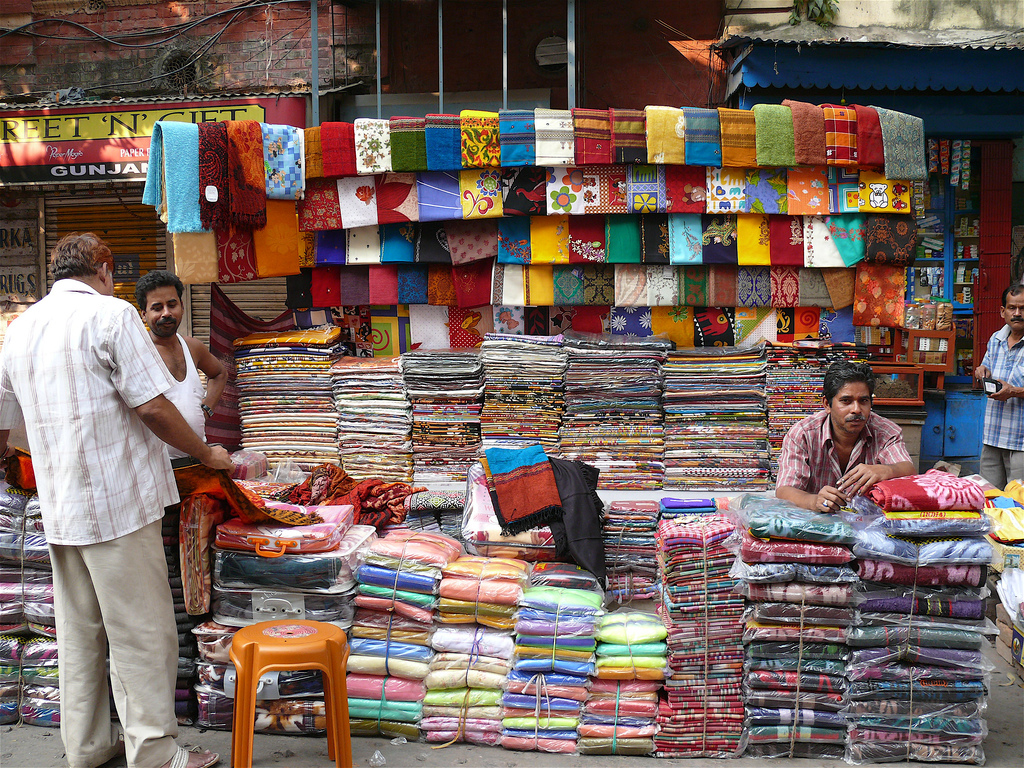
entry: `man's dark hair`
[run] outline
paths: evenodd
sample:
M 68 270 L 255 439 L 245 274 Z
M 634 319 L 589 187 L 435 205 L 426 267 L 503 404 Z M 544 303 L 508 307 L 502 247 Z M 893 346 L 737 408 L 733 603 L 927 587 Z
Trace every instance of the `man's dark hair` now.
M 180 300 L 183 294 L 184 287 L 179 278 L 171 272 L 163 270 L 153 270 L 148 272 L 137 282 L 135 290 L 135 299 L 141 311 L 146 312 L 148 292 L 163 287 L 174 286 Z
M 109 248 L 95 233 L 81 233 L 75 232 L 67 235 L 60 240 L 51 252 L 51 264 L 54 280 L 73 278 L 88 278 L 98 274 L 100 266 L 105 263 L 113 276 L 114 261 Z
M 875 385 L 875 374 L 869 365 L 865 363 L 855 363 L 844 361 L 839 361 L 830 365 L 825 374 L 823 385 L 823 398 L 831 405 L 833 399 L 846 384 L 862 382 L 868 386 L 869 394 L 873 396 Z
M 1017 296 L 1024 292 L 1024 285 L 1018 283 L 1008 286 L 1002 293 L 1001 302 L 1001 306 L 1005 307 L 1009 296 Z

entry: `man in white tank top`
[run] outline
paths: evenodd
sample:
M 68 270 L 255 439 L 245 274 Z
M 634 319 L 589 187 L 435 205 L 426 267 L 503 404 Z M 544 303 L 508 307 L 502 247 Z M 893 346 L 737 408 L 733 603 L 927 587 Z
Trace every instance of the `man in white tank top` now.
M 143 276 L 136 285 L 136 298 L 153 341 L 175 384 L 165 395 L 177 408 L 196 434 L 205 440 L 205 421 L 213 413 L 227 382 L 227 371 L 221 362 L 199 340 L 176 333 L 183 316 L 182 296 L 184 288 L 178 277 L 168 271 L 154 270 Z M 173 465 L 177 466 L 189 458 L 169 445 L 168 450 Z M 205 392 L 198 374 L 200 370 L 207 376 L 207 386 Z

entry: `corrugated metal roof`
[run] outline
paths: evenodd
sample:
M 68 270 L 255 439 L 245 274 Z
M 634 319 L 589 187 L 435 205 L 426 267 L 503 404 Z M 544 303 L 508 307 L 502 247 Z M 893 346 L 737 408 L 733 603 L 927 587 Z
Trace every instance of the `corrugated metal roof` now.
M 733 72 L 739 70 L 743 86 L 821 89 L 951 91 L 1024 92 L 1024 49 L 951 47 L 919 47 L 835 41 L 826 45 L 745 39 L 740 44 L 746 47 L 733 65 Z
M 728 26 L 719 47 L 736 47 L 751 42 L 806 43 L 814 45 L 863 44 L 887 46 L 907 46 L 917 48 L 946 47 L 980 49 L 1024 48 L 1024 27 L 1014 30 L 999 29 L 993 30 L 969 29 L 931 30 L 876 26 L 862 27 L 844 27 L 836 26 L 825 28 L 806 21 L 796 25 L 786 24 L 763 28 L 733 25 Z

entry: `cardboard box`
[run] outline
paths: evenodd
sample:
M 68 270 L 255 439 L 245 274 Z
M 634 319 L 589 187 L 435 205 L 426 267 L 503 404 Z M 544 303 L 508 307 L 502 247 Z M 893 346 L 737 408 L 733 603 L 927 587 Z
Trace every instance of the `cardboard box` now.
M 996 624 L 1002 623 L 1008 625 L 1012 625 L 1013 621 L 1006 610 L 1001 601 L 997 600 L 996 603 Z
M 1020 568 L 1024 567 L 1024 547 L 1014 547 L 1003 544 L 989 537 L 987 537 L 993 547 L 993 554 L 992 569 L 1001 572 L 1005 569 L 1010 568 Z
M 1012 642 L 1013 629 L 1010 624 L 999 620 L 996 624 L 999 631 L 998 638 L 1008 649 Z
M 1011 648 L 1001 637 L 996 640 L 995 649 L 999 657 L 1008 664 L 1013 665 Z

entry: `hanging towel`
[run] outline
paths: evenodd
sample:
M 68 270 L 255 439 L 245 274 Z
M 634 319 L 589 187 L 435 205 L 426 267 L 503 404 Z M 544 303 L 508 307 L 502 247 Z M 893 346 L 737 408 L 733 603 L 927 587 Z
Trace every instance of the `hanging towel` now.
M 304 128 L 305 172 L 307 183 L 311 179 L 324 177 L 322 143 L 320 126 Z
M 260 278 L 299 274 L 298 229 L 296 207 L 294 201 L 282 200 L 269 200 L 267 204 L 267 226 L 254 232 L 254 241 L 257 269 Z
M 909 182 L 901 180 L 891 180 L 879 173 L 862 169 L 859 173 L 858 190 L 858 211 L 866 214 L 881 213 L 908 213 L 911 209 L 911 191 Z
M 347 229 L 346 260 L 348 265 L 361 265 L 380 264 L 381 256 L 381 245 L 379 227 L 375 226 L 365 226 Z
M 759 168 L 747 170 L 744 190 L 747 203 L 747 211 L 753 213 L 776 214 L 784 214 L 788 212 L 787 168 Z
M 504 216 L 515 216 L 546 215 L 546 197 L 548 174 L 547 169 L 532 166 L 503 169 L 502 174 L 502 191 Z
M 604 216 L 599 215 L 568 216 L 569 238 L 568 242 L 569 250 L 569 261 L 574 264 L 589 263 L 602 263 L 606 261 L 606 237 Z
M 831 301 L 821 269 L 805 268 L 799 270 L 798 278 L 799 286 L 799 307 L 829 307 Z
M 829 213 L 828 174 L 826 166 L 822 165 L 804 168 L 789 168 L 787 174 L 787 212 L 792 215 L 825 215 Z
M 861 214 L 838 214 L 827 217 L 832 238 L 846 267 L 852 267 L 865 258 L 865 226 L 866 216 Z
M 669 260 L 672 265 L 702 264 L 702 232 L 701 215 L 694 213 L 686 214 L 668 214 L 669 234 Z
M 171 233 L 189 232 L 195 233 L 204 231 L 200 213 L 199 162 L 199 127 L 192 123 L 158 121 L 153 128 L 146 184 L 143 195 L 143 202 L 157 208 L 166 197 L 167 213 L 167 230 Z
M 427 114 L 425 118 L 426 122 L 425 134 L 427 157 L 427 166 L 429 171 L 453 171 L 461 169 L 461 121 L 459 115 L 445 114 Z
M 854 309 L 853 322 L 855 326 L 864 326 L 897 328 L 902 327 L 904 320 L 906 285 L 906 268 L 898 266 L 890 266 L 862 263 L 856 267 L 856 279 L 854 293 Z
M 606 217 L 606 259 L 607 263 L 632 264 L 639 264 L 641 260 L 641 241 L 639 221 L 639 217 L 631 214 L 611 214 Z
M 185 285 L 216 282 L 218 278 L 218 250 L 215 232 L 206 232 L 202 233 L 172 233 L 175 273 Z
M 737 273 L 737 306 L 747 308 L 771 307 L 771 290 L 770 267 L 764 266 L 740 266 Z
M 377 215 L 379 223 L 396 223 L 415 222 L 419 220 L 419 213 L 416 174 L 408 173 L 386 173 L 375 178 Z
M 340 207 L 337 181 L 332 179 L 319 178 L 307 179 L 307 188 L 304 197 L 298 203 L 299 229 L 305 232 L 311 232 L 343 228 Z
M 837 310 L 851 307 L 854 300 L 856 269 L 823 269 L 822 273 L 830 298 L 830 306 Z
M 611 136 L 611 122 L 609 110 L 574 108 L 572 114 L 574 127 L 575 161 L 576 165 L 604 165 L 613 163 Z
M 659 106 L 647 106 L 645 110 L 647 156 L 647 163 L 685 165 L 685 120 L 683 110 L 678 108 Z
M 916 255 L 917 229 L 916 220 L 913 215 L 877 215 L 873 214 L 866 217 L 865 225 L 865 262 L 890 266 L 908 267 L 913 265 Z
M 826 164 L 836 166 L 858 166 L 856 113 L 852 108 L 829 104 L 821 106 L 824 116 L 826 144 Z
M 225 230 L 230 224 L 230 209 L 229 205 L 227 127 L 224 122 L 203 122 L 198 124 L 199 136 L 199 196 L 200 218 L 203 228 L 213 230 Z
M 347 266 L 341 273 L 341 284 L 339 302 L 341 306 L 364 306 L 369 304 L 369 266 Z
M 574 164 L 575 155 L 572 114 L 569 110 L 555 110 L 537 108 L 535 112 L 535 143 L 536 165 L 541 166 L 566 166 Z
M 266 207 L 267 203 L 264 176 L 262 133 L 258 121 L 228 121 L 227 125 L 228 141 L 228 179 L 231 223 L 236 226 L 251 229 L 260 229 L 267 224 Z
M 708 303 L 713 307 L 736 307 L 738 299 L 738 266 L 732 265 L 713 265 L 708 267 Z
M 733 109 L 718 107 L 720 125 L 722 158 L 721 165 L 729 167 L 750 168 L 756 166 L 756 131 L 754 113 L 748 110 Z
M 443 224 L 436 222 L 420 223 L 419 232 L 416 244 L 415 259 L 417 263 L 432 263 L 451 264 L 451 258 L 447 240 L 447 236 Z
M 355 152 L 354 127 L 352 123 L 342 122 L 324 122 L 321 127 L 321 143 L 323 162 L 323 176 L 330 178 L 357 174 Z
M 417 182 L 417 198 L 420 222 L 454 220 L 462 218 L 463 212 L 460 196 L 460 171 L 440 171 L 416 174 Z
M 286 276 L 286 289 L 285 306 L 298 312 L 308 311 L 313 307 L 312 278 L 313 269 L 303 269 L 299 275 Z M 299 326 L 300 319 L 296 316 L 296 326 Z M 313 327 L 311 323 L 309 327 Z
M 618 163 L 642 163 L 647 161 L 645 115 L 642 110 L 618 109 L 609 109 L 611 124 L 613 155 L 614 161 Z
M 345 265 L 346 234 L 343 230 L 320 231 L 316 233 L 317 239 L 315 261 L 316 265 Z
M 769 217 L 770 261 L 772 266 L 802 266 L 804 257 L 803 250 L 803 224 L 802 217 L 777 215 Z
M 632 164 L 627 167 L 627 210 L 638 214 L 666 212 L 667 208 L 666 193 L 666 166 L 662 165 L 640 164 Z
M 428 303 L 437 306 L 455 306 L 457 299 L 455 292 L 451 264 L 429 264 L 428 269 Z
M 711 166 L 716 167 L 722 166 L 722 153 L 719 114 L 717 109 L 689 108 L 684 106 L 685 140 L 685 165 Z
M 792 113 L 789 107 L 781 105 L 759 104 L 754 106 L 756 158 L 758 166 L 779 167 L 796 165 L 794 127 Z
M 398 304 L 398 267 L 382 265 L 369 267 L 368 288 L 369 293 L 368 297 L 370 305 L 380 305 L 389 306 Z
M 914 116 L 881 108 L 875 107 L 880 122 L 883 139 L 885 166 L 885 176 L 890 179 L 901 179 L 915 181 L 927 180 L 927 171 L 923 119 Z
M 299 264 L 300 268 L 311 268 L 315 266 L 316 244 L 316 232 L 310 232 L 298 231 L 297 247 L 299 255 Z
M 642 262 L 648 264 L 665 265 L 669 264 L 669 247 L 668 214 L 646 213 L 640 216 L 641 248 Z
M 306 306 L 319 307 L 330 307 L 341 306 L 340 297 L 340 287 L 342 270 L 340 266 L 321 266 L 313 269 L 310 278 L 310 294 L 311 304 Z
M 770 269 L 771 295 L 771 306 L 775 308 L 792 308 L 798 306 L 799 300 L 799 267 L 793 266 L 773 266 Z
M 702 213 L 706 210 L 707 187 L 706 169 L 698 166 L 664 166 L 665 210 L 669 213 Z
M 426 122 L 425 118 L 409 117 L 392 117 L 389 122 L 391 145 L 392 169 L 397 172 L 414 172 L 427 170 L 427 163 L 425 130 Z
M 707 305 L 709 268 L 702 265 L 681 267 L 677 271 L 679 282 L 679 288 L 680 304 L 691 307 Z
M 358 118 L 354 124 L 354 135 L 356 159 L 356 174 L 375 174 L 392 171 L 389 120 Z
M 884 167 L 884 156 L 883 137 L 878 113 L 873 107 L 858 105 L 852 105 L 857 117 L 857 144 L 858 166 L 862 169 L 867 168 L 881 171 Z
M 533 110 L 500 110 L 498 114 L 500 151 L 500 164 L 504 167 L 528 166 L 535 164 L 535 118 Z
M 563 214 L 557 215 L 530 217 L 531 256 L 531 264 L 564 264 L 569 263 L 569 246 L 568 241 L 569 235 L 568 216 Z
M 462 209 L 462 218 L 468 219 L 501 217 L 503 213 L 503 198 L 501 192 L 501 170 L 464 170 L 459 173 L 459 183 L 460 201 Z
M 494 258 L 498 255 L 498 225 L 497 221 L 479 220 L 455 221 L 447 223 L 445 228 L 452 264 L 457 265 Z
M 813 104 L 786 99 L 781 103 L 791 109 L 794 133 L 795 157 L 797 163 L 801 165 L 821 166 L 826 164 L 826 143 L 824 113 L 821 107 Z
M 706 264 L 730 264 L 734 265 L 738 263 L 737 237 L 737 224 L 735 215 L 721 214 L 716 215 L 704 214 L 702 218 L 702 261 Z M 725 306 L 717 303 L 716 306 Z
M 645 306 L 647 299 L 647 269 L 645 265 L 639 264 L 617 264 L 614 268 L 615 281 L 614 298 L 614 306 L 619 307 L 634 307 Z M 613 321 L 613 329 L 617 326 Z
M 413 264 L 411 265 L 402 265 L 398 267 L 398 304 L 428 304 L 428 290 L 427 285 L 429 266 Z
M 498 114 L 494 112 L 471 110 L 463 110 L 460 114 L 461 167 L 466 169 L 500 167 L 500 148 Z
M 305 175 L 303 166 L 305 154 L 304 147 L 304 133 L 302 129 L 286 125 L 276 125 L 261 123 L 267 198 L 281 200 L 299 200 L 303 197 L 305 186 Z
M 482 260 L 451 267 L 456 297 L 456 305 L 464 309 L 480 307 L 488 304 L 490 300 L 492 269 L 492 260 Z

